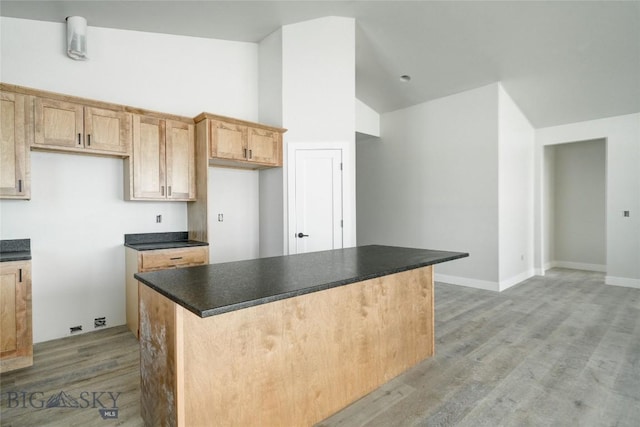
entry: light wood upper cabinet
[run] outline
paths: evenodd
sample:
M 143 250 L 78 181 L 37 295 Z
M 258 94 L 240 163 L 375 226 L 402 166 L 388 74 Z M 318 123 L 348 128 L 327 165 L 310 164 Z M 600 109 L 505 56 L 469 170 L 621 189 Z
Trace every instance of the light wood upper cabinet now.
M 274 166 L 282 166 L 282 132 L 262 128 L 257 125 L 245 125 L 215 120 L 211 120 L 211 129 L 210 158 L 214 160 L 218 159 L 241 161 L 233 166 L 239 167 L 256 168 Z
M 133 138 L 132 155 L 128 162 L 131 173 L 131 181 L 128 187 L 130 194 L 128 199 L 165 199 L 166 172 L 165 167 L 165 120 L 138 116 L 133 117 Z
M 131 145 L 131 113 L 88 107 L 84 107 L 85 147 L 94 150 L 99 150 L 112 153 L 129 154 Z
M 212 114 L 204 113 L 195 118 L 196 122 L 206 121 L 208 129 L 205 139 L 208 146 L 209 164 L 214 165 L 238 168 L 259 169 L 282 166 L 282 134 L 287 130 Z
M 131 114 L 127 112 L 84 106 L 80 104 L 59 100 L 38 97 L 35 101 L 35 131 L 34 148 L 52 150 L 73 151 L 86 153 L 123 156 L 129 155 L 131 144 Z
M 1 262 L 0 265 L 0 373 L 33 365 L 32 313 L 31 302 L 31 262 L 27 261 Z
M 30 155 L 28 137 L 30 126 L 32 124 L 29 105 L 31 101 L 31 97 L 10 92 L 0 91 L 0 198 L 30 199 Z
M 195 200 L 195 142 L 194 125 L 181 122 L 167 120 L 166 125 L 166 182 L 168 190 L 167 195 L 168 199 L 181 200 Z
M 282 166 L 282 134 L 271 130 L 249 127 L 248 130 L 248 160 L 265 164 L 271 164 L 275 166 Z
M 235 160 L 244 160 L 247 156 L 247 128 L 246 126 L 216 121 L 211 121 L 211 131 L 210 156 L 215 158 Z
M 193 124 L 177 121 L 134 115 L 133 122 L 133 144 L 131 158 L 125 160 L 125 170 L 128 174 L 125 178 L 125 195 L 128 200 L 195 200 L 195 165 L 194 148 L 195 140 Z

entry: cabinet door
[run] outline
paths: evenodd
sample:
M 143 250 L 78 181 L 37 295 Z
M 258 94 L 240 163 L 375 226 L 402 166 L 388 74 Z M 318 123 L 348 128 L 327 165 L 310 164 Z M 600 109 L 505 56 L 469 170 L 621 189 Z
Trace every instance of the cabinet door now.
M 98 151 L 119 154 L 129 154 L 131 145 L 131 113 L 88 107 L 84 107 L 85 144 L 85 148 Z
M 134 198 L 151 199 L 166 199 L 165 142 L 166 129 L 164 120 L 140 116 L 134 116 L 133 123 L 133 151 L 132 155 L 133 191 Z
M 46 146 L 74 148 L 80 148 L 84 147 L 83 127 L 83 106 L 78 104 L 43 98 L 36 98 L 35 103 L 35 137 L 34 141 L 35 145 Z
M 254 128 L 250 127 L 248 130 L 248 160 L 255 162 L 273 165 L 282 165 L 281 144 L 281 134 L 270 130 Z
M 194 126 L 187 123 L 178 122 L 167 120 L 166 125 L 166 170 L 167 198 L 171 199 L 188 200 L 195 200 L 195 156 L 194 151 L 195 147 Z
M 215 121 L 211 121 L 211 156 L 217 158 L 236 160 L 245 160 L 247 156 L 247 126 Z
M 31 281 L 30 262 L 6 262 L 0 264 L 0 358 L 2 362 L 2 372 L 31 365 L 32 361 L 32 338 L 31 315 Z
M 30 197 L 29 169 L 30 165 L 29 158 L 29 148 L 26 138 L 26 99 L 24 95 L 5 92 L 0 92 L 0 198 L 17 198 L 26 199 Z

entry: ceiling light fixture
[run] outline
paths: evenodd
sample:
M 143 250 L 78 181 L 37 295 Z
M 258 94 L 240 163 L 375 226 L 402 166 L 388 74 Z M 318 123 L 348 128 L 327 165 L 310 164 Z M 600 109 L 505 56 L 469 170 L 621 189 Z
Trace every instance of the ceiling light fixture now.
M 74 60 L 87 60 L 87 47 L 86 36 L 87 22 L 85 18 L 78 16 L 70 16 L 66 18 L 67 26 L 67 55 Z
M 406 82 L 405 83 L 410 81 L 411 80 L 411 76 L 409 75 L 404 75 L 400 76 L 400 78 L 401 83 L 402 82 Z

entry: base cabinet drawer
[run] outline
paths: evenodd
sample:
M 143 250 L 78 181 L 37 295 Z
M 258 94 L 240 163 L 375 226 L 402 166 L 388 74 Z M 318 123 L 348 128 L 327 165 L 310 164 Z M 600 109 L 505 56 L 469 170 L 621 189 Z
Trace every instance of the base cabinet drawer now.
M 170 249 L 146 251 L 140 253 L 140 262 L 139 264 L 140 272 L 144 272 L 162 269 L 185 267 L 189 266 L 206 264 L 208 260 L 208 252 L 204 246 L 202 247 L 178 249 Z

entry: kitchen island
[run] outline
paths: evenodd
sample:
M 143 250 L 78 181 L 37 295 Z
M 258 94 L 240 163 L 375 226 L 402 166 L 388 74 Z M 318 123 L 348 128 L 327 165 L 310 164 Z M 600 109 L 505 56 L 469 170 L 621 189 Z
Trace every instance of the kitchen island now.
M 433 265 L 469 256 L 462 253 L 372 245 L 353 248 L 136 274 L 141 283 L 139 290 L 141 371 L 141 413 L 146 425 L 185 425 L 302 426 L 311 425 L 333 414 L 434 353 L 434 314 Z

